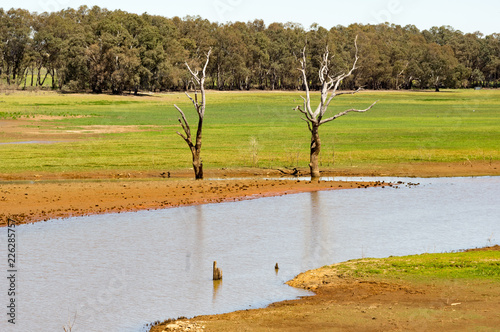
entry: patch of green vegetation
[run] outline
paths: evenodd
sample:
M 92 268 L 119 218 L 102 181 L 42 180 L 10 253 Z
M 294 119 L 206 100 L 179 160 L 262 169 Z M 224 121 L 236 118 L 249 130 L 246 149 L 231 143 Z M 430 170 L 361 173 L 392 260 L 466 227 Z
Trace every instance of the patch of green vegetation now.
M 378 99 L 378 103 L 370 112 L 349 114 L 321 127 L 320 132 L 322 143 L 320 167 L 373 166 L 395 163 L 428 162 L 458 162 L 500 160 L 500 90 L 450 90 L 443 93 L 425 92 L 362 92 L 352 96 L 346 95 L 334 99 L 329 115 L 353 107 L 362 109 Z M 43 171 L 69 171 L 105 169 L 171 170 L 191 167 L 191 155 L 184 142 L 175 132 L 180 129 L 174 103 L 183 109 L 195 132 L 196 115 L 190 100 L 182 93 L 171 93 L 150 97 L 68 94 L 43 92 L 0 94 L 1 118 L 26 119 L 38 115 L 62 116 L 59 120 L 42 121 L 40 125 L 51 132 L 63 134 L 75 128 L 86 131 L 85 126 L 137 126 L 142 131 L 84 135 L 72 142 L 38 145 L 0 145 L 2 157 L 0 172 Z M 224 92 L 208 91 L 202 152 L 205 168 L 236 167 L 308 167 L 310 139 L 306 124 L 300 118 L 301 114 L 293 111 L 294 107 L 302 103 L 301 92 Z M 2 141 L 13 140 L 3 135 Z
M 382 275 L 391 278 L 409 278 L 413 279 L 426 278 L 457 279 L 494 279 L 500 281 L 500 251 L 474 251 L 470 252 L 465 252 L 434 254 L 427 254 L 399 257 L 392 257 L 380 259 L 363 259 L 355 260 L 330 266 L 340 275 L 356 277 L 366 277 Z

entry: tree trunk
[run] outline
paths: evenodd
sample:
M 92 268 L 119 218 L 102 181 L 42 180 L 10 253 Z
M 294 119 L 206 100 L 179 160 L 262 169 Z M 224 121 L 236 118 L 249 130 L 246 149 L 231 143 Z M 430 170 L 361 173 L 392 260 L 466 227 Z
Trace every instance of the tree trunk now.
M 222 84 L 221 71 L 221 66 L 219 61 L 218 59 L 217 66 L 217 86 L 218 90 L 223 90 L 222 88 L 223 82 Z
M 29 70 L 30 69 L 26 68 L 25 73 L 23 76 L 24 76 L 24 85 L 23 89 L 26 89 L 28 76 Z
M 42 86 L 41 81 L 41 66 L 38 67 L 37 82 L 37 86 Z
M 193 155 L 193 167 L 195 174 L 195 179 L 198 180 L 202 180 L 203 178 L 203 164 L 200 157 L 200 151 L 192 151 Z
M 198 121 L 198 125 L 195 144 L 192 149 L 193 159 L 193 166 L 195 174 L 195 179 L 198 180 L 202 180 L 203 178 L 203 164 L 201 158 L 202 137 L 203 117 L 202 115 L 199 115 Z
M 55 69 L 53 69 L 49 71 L 50 73 L 50 75 L 52 79 L 52 89 L 55 90 L 56 88 L 56 84 Z
M 319 180 L 320 176 L 319 165 L 319 157 L 321 145 L 321 141 L 319 135 L 319 124 L 311 123 L 311 135 L 310 158 L 310 164 L 309 164 L 311 176 L 311 180 Z
M 7 78 L 7 85 L 10 85 L 11 83 L 10 77 L 11 73 L 11 69 L 9 63 L 7 63 L 7 67 L 6 71 L 7 75 L 6 74 Z

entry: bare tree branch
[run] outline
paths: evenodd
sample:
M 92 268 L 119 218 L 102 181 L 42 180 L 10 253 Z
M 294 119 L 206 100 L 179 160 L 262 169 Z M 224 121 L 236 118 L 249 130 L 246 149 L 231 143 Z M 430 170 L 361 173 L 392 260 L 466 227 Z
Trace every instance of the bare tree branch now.
M 357 90 L 353 91 L 345 91 L 337 92 L 335 93 L 335 97 L 341 95 L 349 94 L 352 95 L 357 93 L 361 91 L 362 89 L 363 91 L 363 87 L 359 87 Z
M 180 123 L 183 129 L 186 134 L 186 135 L 190 140 L 191 136 L 190 127 L 188 123 L 184 113 L 178 106 L 174 104 L 174 106 L 178 111 L 181 115 L 182 119 L 182 122 L 180 118 L 178 120 Z
M 301 66 L 300 70 L 302 74 L 303 81 L 306 92 L 306 98 L 302 97 L 301 97 L 304 101 L 304 106 L 305 110 L 309 113 L 309 117 L 312 118 L 314 117 L 311 107 L 310 100 L 310 92 L 307 78 L 306 71 L 307 64 L 305 50 L 306 52 L 306 46 L 304 46 L 302 53 L 302 60 L 300 60 Z
M 178 120 L 182 127 L 186 135 L 186 139 L 191 139 L 190 131 L 189 127 L 184 124 L 181 120 L 180 117 Z
M 202 75 L 203 80 L 206 76 L 206 71 L 209 61 L 210 56 L 212 51 L 212 48 L 210 48 L 206 55 L 206 60 L 205 64 L 203 68 Z
M 186 95 L 191 101 L 196 108 L 197 110 L 198 108 L 199 107 L 197 102 L 189 95 L 187 91 L 185 93 Z M 195 99 L 196 97 L 197 93 L 195 90 Z
M 209 63 L 209 59 L 212 51 L 212 48 L 210 48 L 206 55 L 206 61 L 202 71 L 202 78 L 200 79 L 201 99 L 201 105 L 198 109 L 198 112 L 201 119 L 204 117 L 206 96 L 204 84 L 205 84 L 206 73 L 206 69 Z
M 299 111 L 305 115 L 308 121 L 312 122 L 314 121 L 307 112 L 300 108 L 300 106 L 298 106 L 293 110 L 297 110 Z
M 307 119 L 303 117 L 300 118 L 307 123 L 309 131 L 312 132 L 311 122 Z
M 356 66 L 359 59 L 357 42 L 358 36 L 356 36 L 354 41 L 355 47 L 355 61 L 354 59 L 353 65 L 349 72 L 346 74 L 341 74 L 339 75 L 334 79 L 335 83 L 332 90 L 332 87 L 330 96 L 327 101 L 323 110 L 321 117 L 323 116 L 330 103 L 333 99 L 335 97 L 342 94 L 348 94 L 348 92 L 337 93 L 336 90 L 337 91 L 342 81 L 347 77 L 351 76 L 354 70 L 358 68 Z M 357 88 L 359 89 L 352 93 L 353 94 L 359 92 L 361 88 Z
M 326 103 L 326 108 L 330 105 L 331 101 L 336 97 L 340 95 L 344 95 L 348 94 L 352 95 L 357 93 L 364 89 L 362 88 L 364 87 L 359 87 L 357 90 L 353 91 L 344 91 L 338 92 L 334 91 L 331 95 Z
M 188 138 L 183 134 L 178 131 L 176 131 L 177 134 L 185 140 L 187 144 L 191 147 L 192 144 Z
M 199 72 L 197 71 L 195 72 L 192 70 L 187 62 L 185 62 L 185 64 L 191 74 L 193 79 L 195 80 L 197 84 L 200 84 L 200 80 L 198 76 Z
M 378 101 L 376 101 L 367 108 L 362 110 L 354 109 L 349 109 L 339 113 L 331 117 L 320 121 L 320 125 L 334 120 L 341 116 L 345 115 L 351 112 L 365 112 L 371 109 Z

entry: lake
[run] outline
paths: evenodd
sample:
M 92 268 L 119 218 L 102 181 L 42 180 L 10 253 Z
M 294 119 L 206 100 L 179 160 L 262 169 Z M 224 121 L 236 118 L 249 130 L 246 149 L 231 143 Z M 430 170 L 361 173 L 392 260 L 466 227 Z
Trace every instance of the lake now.
M 324 265 L 356 258 L 440 252 L 498 244 L 500 239 L 500 177 L 478 177 L 474 178 L 440 178 L 432 179 L 376 178 L 384 181 L 421 183 L 417 186 L 401 184 L 398 188 L 376 188 L 312 192 L 242 201 L 149 211 L 78 217 L 18 226 L 16 230 L 17 268 L 17 322 L 15 327 L 7 324 L 5 313 L 0 323 L 0 331 L 62 331 L 68 320 L 76 320 L 72 332 L 109 331 L 139 332 L 148 322 L 181 316 L 219 313 L 264 306 L 274 302 L 312 294 L 286 286 L 285 282 L 301 272 Z M 3 271 L 7 271 L 7 229 L 0 230 Z M 223 282 L 212 282 L 212 264 L 215 259 L 223 272 Z M 0 298 L 3 307 L 7 306 L 7 282 L 1 282 Z M 279 272 L 274 271 L 275 262 L 280 265 Z M 354 180 L 374 180 L 370 178 L 355 178 Z

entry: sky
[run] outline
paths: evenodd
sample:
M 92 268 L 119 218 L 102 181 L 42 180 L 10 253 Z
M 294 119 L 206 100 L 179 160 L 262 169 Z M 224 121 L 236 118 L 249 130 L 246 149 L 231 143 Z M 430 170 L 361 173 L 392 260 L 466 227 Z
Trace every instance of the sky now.
M 6 9 L 13 7 L 27 9 L 33 12 L 57 11 L 68 7 L 77 8 L 83 4 L 91 7 L 95 5 L 112 10 L 119 9 L 129 12 L 141 14 L 145 12 L 166 17 L 198 15 L 211 21 L 222 23 L 240 21 L 246 22 L 262 18 L 267 25 L 274 22 L 288 22 L 301 23 L 307 30 L 314 22 L 328 29 L 337 25 L 347 26 L 352 23 L 375 24 L 387 22 L 402 25 L 413 24 L 421 30 L 437 26 L 448 25 L 465 33 L 480 31 L 484 34 L 500 33 L 500 1 L 496 0 L 454 0 L 365 0 L 347 1 L 329 0 L 325 1 L 313 0 L 208 0 L 141 0 L 137 1 L 111 0 L 0 0 L 0 7 Z

